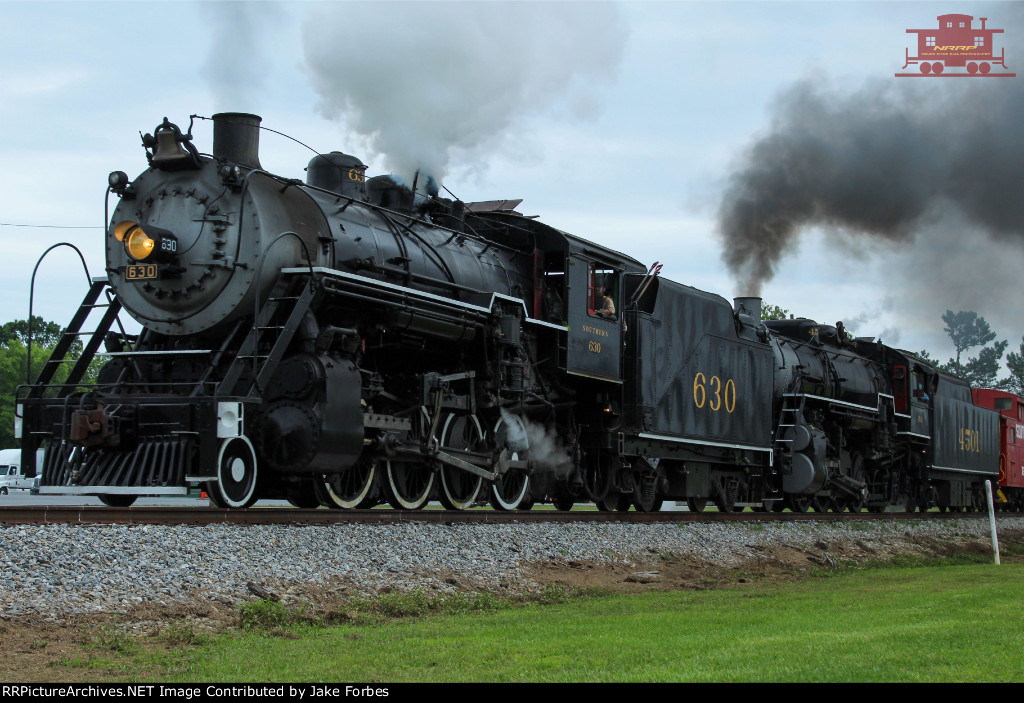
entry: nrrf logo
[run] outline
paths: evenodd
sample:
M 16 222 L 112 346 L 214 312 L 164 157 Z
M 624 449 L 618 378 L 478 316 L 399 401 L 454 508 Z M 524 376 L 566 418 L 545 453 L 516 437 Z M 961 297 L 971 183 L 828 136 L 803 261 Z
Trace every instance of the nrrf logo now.
M 907 29 L 905 33 L 917 35 L 916 56 L 911 56 L 911 47 L 906 48 L 904 71 L 914 65 L 912 72 L 896 73 L 895 77 L 1016 77 L 1015 73 L 1008 72 L 1005 62 L 1005 49 L 1001 47 L 997 55 L 994 45 L 994 35 L 1003 33 L 1004 29 L 993 29 L 986 26 L 987 18 L 979 18 L 981 27 L 973 27 L 973 16 L 961 14 L 938 15 L 938 27 L 930 29 Z

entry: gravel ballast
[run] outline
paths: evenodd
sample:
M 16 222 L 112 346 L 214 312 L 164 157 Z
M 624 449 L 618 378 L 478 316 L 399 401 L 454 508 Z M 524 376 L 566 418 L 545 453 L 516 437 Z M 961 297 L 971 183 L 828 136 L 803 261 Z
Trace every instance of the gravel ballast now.
M 782 545 L 818 549 L 836 543 L 858 543 L 868 551 L 891 550 L 929 540 L 963 544 L 989 540 L 989 521 L 978 518 L 928 521 L 856 522 L 626 524 L 622 523 L 434 524 L 231 525 L 188 526 L 118 525 L 21 525 L 0 528 L 5 544 L 1 557 L 4 577 L 0 582 L 0 616 L 35 614 L 51 617 L 105 612 L 122 613 L 137 605 L 178 605 L 197 598 L 232 603 L 254 599 L 247 584 L 256 583 L 288 599 L 301 598 L 304 589 L 344 584 L 345 592 L 367 594 L 394 588 L 451 589 L 453 581 L 479 588 L 530 590 L 524 566 L 554 562 L 642 565 L 656 554 L 679 555 L 726 567 L 743 564 L 767 547 Z M 1024 530 L 1024 518 L 999 518 L 999 532 Z

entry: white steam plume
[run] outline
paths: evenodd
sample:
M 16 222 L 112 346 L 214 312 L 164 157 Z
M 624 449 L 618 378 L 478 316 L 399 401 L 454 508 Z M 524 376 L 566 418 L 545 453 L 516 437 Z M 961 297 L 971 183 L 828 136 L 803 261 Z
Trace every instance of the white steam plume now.
M 506 427 L 506 444 L 509 450 L 522 453 L 528 452 L 529 457 L 538 467 L 547 471 L 552 471 L 557 475 L 563 477 L 567 476 L 572 467 L 572 459 L 567 448 L 563 444 L 554 428 L 548 428 L 525 417 L 515 416 L 502 407 L 500 411 Z
M 597 111 L 592 86 L 613 76 L 622 56 L 627 34 L 615 5 L 604 3 L 397 3 L 343 3 L 317 7 L 304 19 L 303 40 L 307 75 L 320 97 L 317 110 L 367 138 L 372 149 L 385 157 L 387 167 L 411 180 L 416 169 L 440 182 L 446 174 L 454 152 L 471 162 L 497 147 L 530 116 L 563 106 L 576 118 L 591 116 Z

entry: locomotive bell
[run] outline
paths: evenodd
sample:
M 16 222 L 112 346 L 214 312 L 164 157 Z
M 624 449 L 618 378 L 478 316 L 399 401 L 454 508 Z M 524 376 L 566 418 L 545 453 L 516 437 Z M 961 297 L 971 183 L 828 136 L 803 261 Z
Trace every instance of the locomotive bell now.
M 150 162 L 152 167 L 167 171 L 175 171 L 185 169 L 200 169 L 200 160 L 194 146 L 189 143 L 191 136 L 182 134 L 179 128 L 165 117 L 163 121 L 154 131 L 153 135 L 146 134 L 143 138 L 144 146 L 153 148 L 153 154 Z

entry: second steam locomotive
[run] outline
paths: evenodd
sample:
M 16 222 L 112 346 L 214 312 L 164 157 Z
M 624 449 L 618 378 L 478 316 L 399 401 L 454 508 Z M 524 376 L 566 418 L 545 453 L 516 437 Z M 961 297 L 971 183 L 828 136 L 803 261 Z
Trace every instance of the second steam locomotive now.
M 106 233 L 106 276 L 97 279 L 37 381 L 18 390 L 17 421 L 26 472 L 41 471 L 41 492 L 98 495 L 106 504 L 127 506 L 140 495 L 175 495 L 201 485 L 220 507 L 244 508 L 261 498 L 286 498 L 297 506 L 421 508 L 432 499 L 459 510 L 487 501 L 500 510 L 525 509 L 540 501 L 565 509 L 588 500 L 605 510 L 658 510 L 664 500 L 685 501 L 692 510 L 784 509 L 974 508 L 981 505 L 984 480 L 999 476 L 999 414 L 974 405 L 969 387 L 904 352 L 805 319 L 761 322 L 759 298 L 721 298 L 665 279 L 633 258 L 516 213 L 517 200 L 470 203 L 440 198 L 432 182 L 407 186 L 392 176 L 367 177 L 361 160 L 338 152 L 314 157 L 304 182 L 273 175 L 259 166 L 259 117 L 229 112 L 214 116 L 213 153 L 199 154 L 190 135 L 166 120 L 143 140 L 150 166 L 134 180 L 114 171 L 108 185 L 119 200 Z M 78 361 L 67 363 L 89 313 L 100 306 L 104 313 Z M 115 323 L 122 308 L 142 325 L 141 335 L 126 335 Z M 86 376 L 95 356 L 108 359 L 94 379 Z

